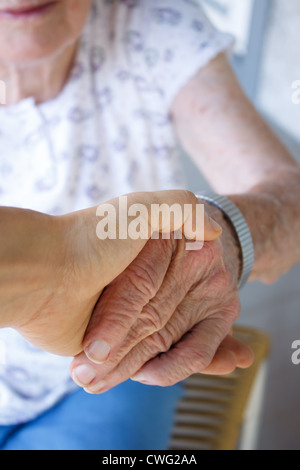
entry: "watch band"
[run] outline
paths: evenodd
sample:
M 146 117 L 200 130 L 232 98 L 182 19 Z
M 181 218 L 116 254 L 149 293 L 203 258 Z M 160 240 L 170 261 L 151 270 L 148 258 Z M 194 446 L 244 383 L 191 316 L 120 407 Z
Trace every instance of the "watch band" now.
M 233 226 L 238 238 L 240 244 L 242 257 L 242 272 L 239 284 L 239 289 L 243 288 L 247 282 L 252 271 L 254 263 L 254 248 L 253 241 L 249 227 L 243 215 L 235 204 L 227 198 L 213 192 L 205 193 L 197 195 L 198 199 L 211 203 L 220 209 L 230 221 Z

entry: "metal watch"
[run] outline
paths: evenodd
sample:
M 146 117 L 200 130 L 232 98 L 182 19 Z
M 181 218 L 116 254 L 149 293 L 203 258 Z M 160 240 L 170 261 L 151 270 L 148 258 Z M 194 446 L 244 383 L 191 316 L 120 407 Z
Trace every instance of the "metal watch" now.
M 244 287 L 248 280 L 253 268 L 255 258 L 253 241 L 249 227 L 244 217 L 236 205 L 232 201 L 225 197 L 212 192 L 206 193 L 201 194 L 197 194 L 197 199 L 208 202 L 219 208 L 230 221 L 235 231 L 240 244 L 242 259 L 242 272 L 239 283 L 239 290 Z

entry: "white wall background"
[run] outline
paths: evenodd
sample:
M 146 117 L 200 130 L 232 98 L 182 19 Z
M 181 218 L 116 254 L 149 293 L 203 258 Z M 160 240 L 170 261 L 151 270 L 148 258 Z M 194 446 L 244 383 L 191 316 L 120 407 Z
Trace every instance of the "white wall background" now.
M 300 0 L 272 0 L 273 8 L 271 9 L 269 26 L 264 47 L 264 58 L 258 98 L 259 105 L 288 133 L 298 142 L 300 139 L 300 105 L 296 106 L 292 101 L 291 97 L 293 92 L 292 87 L 293 82 L 300 79 Z

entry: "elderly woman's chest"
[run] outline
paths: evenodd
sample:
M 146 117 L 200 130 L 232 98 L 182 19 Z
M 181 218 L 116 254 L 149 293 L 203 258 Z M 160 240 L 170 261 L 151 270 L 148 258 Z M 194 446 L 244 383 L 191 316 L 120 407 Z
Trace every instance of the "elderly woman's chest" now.
M 127 192 L 142 190 L 153 190 L 176 186 L 176 178 L 179 179 L 179 171 L 177 167 L 177 150 L 175 146 L 172 124 L 168 115 L 163 112 L 158 98 L 152 90 L 145 91 L 146 83 L 140 78 L 126 75 L 125 71 L 118 70 L 115 75 L 115 80 L 110 80 L 95 87 L 90 87 L 85 83 L 85 90 L 68 96 L 66 100 L 37 107 L 29 100 L 7 113 L 4 120 L 1 115 L 0 154 L 0 200 L 2 204 L 25 205 L 33 209 L 59 213 L 95 204 Z

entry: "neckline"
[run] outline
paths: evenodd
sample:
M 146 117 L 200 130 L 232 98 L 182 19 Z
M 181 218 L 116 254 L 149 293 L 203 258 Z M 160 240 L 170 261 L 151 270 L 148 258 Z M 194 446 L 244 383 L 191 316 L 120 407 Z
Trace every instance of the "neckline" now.
M 28 111 L 35 107 L 35 101 L 33 97 L 29 97 L 22 99 L 20 102 L 6 106 L 0 106 L 0 112 L 1 114 L 12 115 L 14 116 L 19 114 L 19 113 L 23 114 L 23 113 Z
M 57 106 L 57 101 L 62 99 L 68 94 L 73 82 L 72 78 L 74 75 L 79 64 L 84 62 L 85 58 L 85 44 L 91 20 L 92 14 L 92 7 L 81 35 L 79 39 L 76 53 L 74 57 L 73 63 L 71 67 L 67 78 L 64 85 L 59 93 L 54 97 L 48 100 L 41 103 L 36 103 L 35 97 L 28 97 L 23 99 L 17 103 L 5 106 L 0 106 L 0 114 L 17 116 L 17 115 L 32 111 L 39 109 L 43 110 L 54 105 Z

